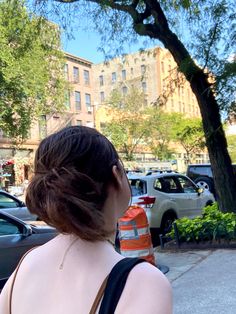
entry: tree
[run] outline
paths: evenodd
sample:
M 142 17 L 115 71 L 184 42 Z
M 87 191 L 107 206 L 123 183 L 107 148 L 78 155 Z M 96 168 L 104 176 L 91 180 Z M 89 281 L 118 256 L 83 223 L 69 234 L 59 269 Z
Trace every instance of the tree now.
M 120 152 L 124 154 L 124 159 L 131 162 L 134 158 L 134 152 L 136 152 L 137 146 L 141 143 L 148 131 L 148 122 L 144 114 L 145 112 L 145 99 L 144 95 L 135 88 L 131 88 L 127 94 L 123 95 L 116 90 L 113 91 L 110 98 L 106 103 L 107 109 L 107 114 L 109 117 L 110 121 L 108 121 L 103 129 L 103 133 L 112 141 L 115 146 Z
M 222 211 L 236 211 L 236 181 L 234 176 L 224 131 L 221 122 L 220 107 L 226 105 L 224 101 L 224 92 L 227 91 L 227 107 L 232 106 L 231 83 L 235 81 L 232 74 L 236 66 L 228 67 L 230 55 L 236 42 L 234 23 L 235 15 L 233 0 L 221 0 L 217 1 L 211 0 L 164 0 L 160 1 L 152 0 L 87 0 L 83 4 L 96 3 L 98 6 L 91 6 L 93 22 L 100 31 L 104 25 L 103 34 L 107 31 L 111 39 L 118 38 L 123 43 L 121 39 L 123 30 L 123 39 L 127 39 L 130 29 L 136 34 L 159 40 L 169 50 L 181 71 L 189 82 L 198 102 L 203 122 L 203 127 L 212 168 L 215 186 L 219 196 L 218 202 Z M 84 11 L 80 1 L 76 7 L 77 0 L 57 0 L 57 2 L 68 3 L 75 2 L 74 11 Z M 186 36 L 178 34 L 180 29 L 186 29 Z M 179 27 L 179 19 L 183 24 Z M 226 74 L 229 69 L 230 76 Z M 43 0 L 38 2 L 48 3 Z M 195 50 L 196 54 L 190 54 Z
M 17 142 L 21 142 L 29 136 L 29 130 L 32 123 L 41 115 L 61 110 L 64 104 L 64 94 L 65 82 L 63 76 L 63 55 L 59 48 L 59 33 L 56 26 L 42 18 L 36 17 L 27 11 L 23 0 L 0 1 L 0 108 L 1 113 L 0 128 L 8 137 Z
M 191 157 L 190 159 L 191 154 L 195 153 L 200 152 L 205 148 L 205 141 L 204 134 L 202 126 L 202 123 L 200 119 L 197 119 L 183 118 L 181 122 L 176 125 L 176 141 L 181 144 L 181 146 L 185 149 L 186 155 L 186 162 L 189 163 L 191 162 Z
M 150 148 L 154 156 L 163 161 L 171 158 L 174 151 L 170 149 L 170 142 L 176 138 L 176 125 L 182 121 L 182 115 L 177 113 L 166 113 L 160 108 L 153 107 L 149 107 L 146 111 L 146 113 L 149 117 L 148 121 L 151 127 L 149 132 L 146 138 L 146 141 Z

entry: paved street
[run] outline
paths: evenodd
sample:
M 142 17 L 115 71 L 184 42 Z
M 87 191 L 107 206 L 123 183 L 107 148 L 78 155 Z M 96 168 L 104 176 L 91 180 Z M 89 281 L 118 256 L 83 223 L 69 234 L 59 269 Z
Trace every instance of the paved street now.
M 236 313 L 236 299 L 235 295 L 236 275 L 236 250 L 218 249 L 220 250 L 213 250 L 178 252 L 154 252 L 159 265 L 167 265 L 170 269 L 166 275 L 172 284 L 174 297 L 174 314 L 213 314 L 217 313 L 232 314 Z

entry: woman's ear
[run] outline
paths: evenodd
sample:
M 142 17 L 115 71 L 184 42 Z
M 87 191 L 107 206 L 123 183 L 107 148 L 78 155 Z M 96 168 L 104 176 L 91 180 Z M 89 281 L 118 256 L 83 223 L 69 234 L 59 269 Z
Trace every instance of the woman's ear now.
M 115 164 L 112 168 L 112 172 L 115 183 L 118 188 L 121 188 L 123 183 L 122 180 L 122 173 L 121 169 L 119 169 Z

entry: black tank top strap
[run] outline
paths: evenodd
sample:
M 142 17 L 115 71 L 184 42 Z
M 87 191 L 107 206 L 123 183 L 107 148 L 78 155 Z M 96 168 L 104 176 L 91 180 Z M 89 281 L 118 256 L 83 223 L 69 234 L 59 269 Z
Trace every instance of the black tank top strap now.
M 142 259 L 134 258 L 125 258 L 121 260 L 113 267 L 113 268 L 110 273 L 108 278 L 107 283 L 102 301 L 99 312 L 99 314 L 113 314 L 119 301 L 121 295 L 125 286 L 127 279 L 128 276 L 131 270 L 138 264 L 146 261 Z

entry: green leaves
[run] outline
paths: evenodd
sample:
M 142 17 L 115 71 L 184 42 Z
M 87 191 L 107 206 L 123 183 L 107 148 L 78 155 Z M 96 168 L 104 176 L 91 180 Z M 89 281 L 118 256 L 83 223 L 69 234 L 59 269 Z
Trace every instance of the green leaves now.
M 36 121 L 39 116 L 57 110 L 61 110 L 64 105 L 64 81 L 62 67 L 64 61 L 63 55 L 59 50 L 60 46 L 58 29 L 52 24 L 42 18 L 39 18 L 29 13 L 24 5 L 24 1 L 18 1 L 13 0 L 0 2 L 0 104 L 0 111 L 1 113 L 0 126 L 4 133 L 13 140 L 21 142 L 29 136 L 29 130 L 32 123 Z
M 178 228 L 179 236 L 181 242 L 191 242 L 212 241 L 220 241 L 222 238 L 228 241 L 236 239 L 236 213 L 224 213 L 219 210 L 216 202 L 212 206 L 208 206 L 203 209 L 203 213 L 201 217 L 197 217 L 193 219 L 186 218 L 178 219 L 175 222 Z M 175 237 L 174 227 L 169 234 L 170 237 L 174 239 Z
M 103 132 L 113 143 L 120 152 L 124 154 L 124 158 L 129 161 L 133 160 L 134 156 L 134 152 L 137 152 L 138 146 L 141 143 L 145 136 L 149 131 L 150 127 L 147 123 L 145 115 L 145 98 L 143 93 L 134 88 L 130 88 L 128 93 L 125 95 L 123 95 L 116 90 L 114 90 L 110 98 L 107 102 L 106 106 L 107 108 L 107 112 L 110 117 L 110 122 L 107 122 Z

